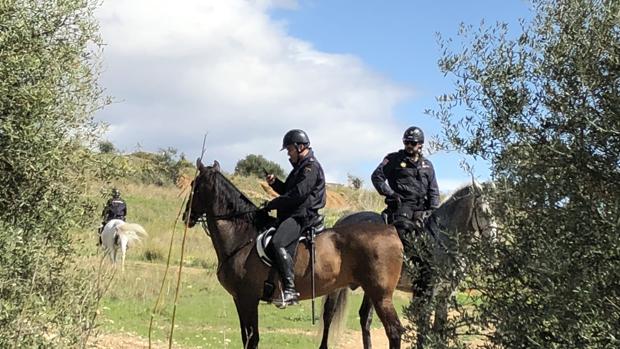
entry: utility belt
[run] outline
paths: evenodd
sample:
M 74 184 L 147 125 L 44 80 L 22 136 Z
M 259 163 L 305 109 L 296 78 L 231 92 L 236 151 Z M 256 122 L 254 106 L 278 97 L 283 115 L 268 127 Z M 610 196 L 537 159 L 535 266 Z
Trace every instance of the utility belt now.
M 412 232 L 419 233 L 423 232 L 426 222 L 432 211 L 426 210 L 421 206 L 411 206 L 406 203 L 391 211 L 390 207 L 383 211 L 383 216 L 386 223 L 395 225 L 399 231 L 399 234 L 407 234 Z

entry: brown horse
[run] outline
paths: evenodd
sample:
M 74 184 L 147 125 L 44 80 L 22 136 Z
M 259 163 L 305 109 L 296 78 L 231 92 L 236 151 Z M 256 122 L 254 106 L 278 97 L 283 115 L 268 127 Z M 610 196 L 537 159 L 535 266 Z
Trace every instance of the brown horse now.
M 240 321 L 242 340 L 245 348 L 257 348 L 259 340 L 258 315 L 258 304 L 263 292 L 263 285 L 268 276 L 270 268 L 261 261 L 255 247 L 257 234 L 271 219 L 267 214 L 260 210 L 221 173 L 219 165 L 216 160 L 213 166 L 205 166 L 198 160 L 197 165 L 199 173 L 194 182 L 192 193 L 184 214 L 184 220 L 190 228 L 201 220 L 212 240 L 218 259 L 218 280 L 234 299 Z M 316 237 L 316 263 L 315 267 L 316 295 L 321 296 L 343 287 L 361 287 L 368 296 L 384 326 L 391 348 L 400 348 L 402 327 L 392 301 L 392 296 L 400 275 L 403 258 L 403 247 L 395 229 L 386 225 L 370 223 L 348 225 L 338 229 L 327 229 Z M 295 267 L 295 284 L 302 300 L 311 298 L 311 271 L 309 250 L 301 243 L 297 249 Z M 321 348 L 327 348 L 327 342 L 321 344 Z
M 441 340 L 445 340 L 445 333 L 448 316 L 448 306 L 460 281 L 463 277 L 464 261 L 460 251 L 471 245 L 472 238 L 482 238 L 491 241 L 495 240 L 496 226 L 489 205 L 483 194 L 487 191 L 493 190 L 492 184 L 479 185 L 476 181 L 457 190 L 441 204 L 430 219 L 433 223 L 432 243 L 429 252 L 433 269 L 430 292 L 414 296 L 418 304 L 430 304 L 434 299 L 435 309 L 423 306 L 416 307 L 420 312 L 416 314 L 417 338 L 417 349 L 425 348 L 425 336 L 432 330 Z M 346 299 L 348 290 L 340 289 L 324 297 L 323 324 L 323 340 L 327 341 L 330 325 L 334 314 L 340 315 L 344 308 L 344 304 L 340 304 L 342 299 Z M 363 344 L 365 349 L 371 349 L 370 329 L 373 305 L 369 297 L 365 295 L 359 310 L 360 322 L 362 329 Z M 383 223 L 384 219 L 379 213 L 364 211 L 343 217 L 336 222 L 334 228 L 365 222 Z M 398 290 L 413 293 L 413 281 L 409 273 L 403 272 L 397 286 Z M 434 310 L 434 316 L 431 327 L 431 315 L 430 310 Z

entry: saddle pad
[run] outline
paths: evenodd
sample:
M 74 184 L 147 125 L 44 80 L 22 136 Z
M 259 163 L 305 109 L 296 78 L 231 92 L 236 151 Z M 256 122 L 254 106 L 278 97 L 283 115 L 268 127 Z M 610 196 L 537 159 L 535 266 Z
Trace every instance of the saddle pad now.
M 267 252 L 267 248 L 271 242 L 271 240 L 276 230 L 276 227 L 271 227 L 259 234 L 256 240 L 256 246 L 258 255 L 262 262 L 268 266 L 272 268 L 273 263 L 272 259 L 268 256 Z M 319 227 L 315 227 L 315 237 L 320 233 L 325 230 L 324 226 L 322 225 Z M 298 240 L 300 243 L 308 240 L 307 234 L 302 234 Z

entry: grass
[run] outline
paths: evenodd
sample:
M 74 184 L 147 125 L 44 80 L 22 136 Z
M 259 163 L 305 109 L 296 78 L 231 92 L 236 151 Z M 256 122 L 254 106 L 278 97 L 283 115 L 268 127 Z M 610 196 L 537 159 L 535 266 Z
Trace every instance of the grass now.
M 194 268 L 186 268 L 183 275 L 182 288 L 178 304 L 173 339 L 182 346 L 205 348 L 236 348 L 241 347 L 239 324 L 232 297 L 220 286 L 213 271 Z M 102 304 L 101 321 L 106 332 L 129 332 L 147 338 L 151 311 L 156 301 L 164 271 L 164 266 L 150 263 L 134 263 L 128 265 L 125 274 L 117 274 L 112 288 Z M 259 310 L 259 319 L 261 335 L 261 346 L 267 348 L 283 347 L 288 348 L 305 348 L 318 346 L 320 339 L 318 334 L 319 326 L 311 327 L 311 301 L 303 301 L 300 305 L 281 310 L 267 304 L 261 304 Z M 176 275 L 176 270 L 172 270 L 165 285 L 161 310 L 155 317 L 153 336 L 155 340 L 165 341 L 170 330 Z M 350 299 L 346 328 L 359 331 L 359 320 L 357 312 L 363 296 L 360 292 L 355 292 Z M 408 301 L 406 296 L 395 297 L 396 308 L 400 310 Z M 380 322 L 376 317 L 372 327 L 380 327 Z

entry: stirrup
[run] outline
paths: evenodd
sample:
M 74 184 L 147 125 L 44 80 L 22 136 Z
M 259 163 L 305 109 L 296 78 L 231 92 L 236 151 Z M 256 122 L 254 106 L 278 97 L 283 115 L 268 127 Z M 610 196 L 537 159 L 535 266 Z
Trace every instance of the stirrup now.
M 275 299 L 274 298 L 273 303 L 276 307 L 280 309 L 285 309 L 287 306 L 291 305 L 295 305 L 299 304 L 299 302 L 298 298 L 300 294 L 299 293 L 295 291 L 291 292 L 287 292 L 280 290 L 280 297 L 279 299 Z M 287 293 L 289 297 L 288 299 L 285 299 L 285 293 Z

